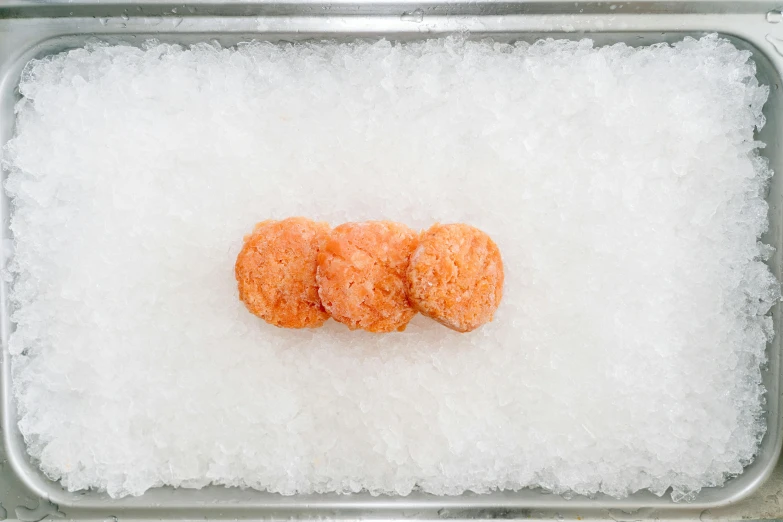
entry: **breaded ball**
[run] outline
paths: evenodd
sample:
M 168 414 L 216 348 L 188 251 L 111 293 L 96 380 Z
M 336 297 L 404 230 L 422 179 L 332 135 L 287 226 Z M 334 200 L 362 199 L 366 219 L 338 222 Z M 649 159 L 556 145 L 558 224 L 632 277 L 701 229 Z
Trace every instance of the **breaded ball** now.
M 418 234 L 406 226 L 395 222 L 376 221 L 359 223 L 346 223 L 333 229 L 325 246 L 318 257 L 317 281 L 319 286 L 319 294 L 324 307 L 334 319 L 347 325 L 352 329 L 362 329 L 372 332 L 402 331 L 416 313 L 406 295 L 406 271 L 411 254 L 417 246 Z
M 321 304 L 316 283 L 317 256 L 325 244 L 330 228 L 327 223 L 318 223 L 302 217 L 295 217 L 280 221 L 268 220 L 257 224 L 252 233 L 244 237 L 244 245 L 236 260 L 235 271 L 240 297 L 250 312 L 275 326 L 289 328 L 312 328 L 320 326 L 330 317 Z
M 471 226 L 463 224 L 436 224 L 421 235 L 419 245 L 411 257 L 407 272 L 408 292 L 411 302 L 421 313 L 459 332 L 469 332 L 491 320 L 501 301 L 504 276 L 502 260 L 498 247 L 487 234 Z

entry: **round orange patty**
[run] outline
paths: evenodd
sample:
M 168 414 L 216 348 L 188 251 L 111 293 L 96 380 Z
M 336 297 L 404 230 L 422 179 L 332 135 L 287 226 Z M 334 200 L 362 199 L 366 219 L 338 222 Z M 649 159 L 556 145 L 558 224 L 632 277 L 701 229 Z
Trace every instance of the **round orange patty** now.
M 317 223 L 303 217 L 295 217 L 280 221 L 268 220 L 257 224 L 252 233 L 244 237 L 244 245 L 236 260 L 235 271 L 240 297 L 250 312 L 275 326 L 290 328 L 320 327 L 329 317 L 320 302 L 316 282 L 317 255 L 325 243 L 331 227 L 326 223 Z
M 435 225 L 421 235 L 419 245 L 411 257 L 407 273 L 409 298 L 419 312 L 459 332 L 468 332 L 491 320 L 501 301 L 504 276 L 502 260 L 499 249 L 489 236 L 480 230 L 465 224 Z
M 338 321 L 347 325 L 352 329 L 362 329 L 372 332 L 402 331 L 416 313 L 407 298 L 405 276 L 409 258 L 417 244 L 418 234 L 406 226 L 395 222 L 378 221 L 359 223 L 347 223 L 332 229 L 325 247 L 318 256 L 317 279 L 320 297 L 325 309 Z

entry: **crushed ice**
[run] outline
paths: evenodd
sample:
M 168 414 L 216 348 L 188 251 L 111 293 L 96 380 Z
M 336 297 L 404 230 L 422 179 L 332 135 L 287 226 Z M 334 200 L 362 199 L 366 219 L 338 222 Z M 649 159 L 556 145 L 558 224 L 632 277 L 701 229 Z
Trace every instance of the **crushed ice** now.
M 758 84 L 749 54 L 714 36 L 667 45 L 595 47 L 590 40 L 509 44 L 449 38 L 413 43 L 244 44 L 229 50 L 202 43 L 189 48 L 151 42 L 140 48 L 96 45 L 30 62 L 22 75 L 16 135 L 3 151 L 13 205 L 13 371 L 20 429 L 45 474 L 72 490 L 99 488 L 118 498 L 165 484 L 195 488 L 211 483 L 252 487 L 281 493 L 351 491 L 406 494 L 415 488 L 441 495 L 539 486 L 560 493 L 626 495 L 641 488 L 686 499 L 702 487 L 720 485 L 752 460 L 763 435 L 761 370 L 772 321 L 765 316 L 778 296 L 777 284 L 764 262 L 771 251 L 757 240 L 768 226 L 764 189 L 771 174 L 753 132 L 762 125 L 767 88 Z M 456 334 L 418 317 L 401 335 L 353 334 L 333 322 L 317 333 L 274 329 L 247 313 L 237 298 L 232 268 L 244 234 L 255 221 L 292 214 L 333 222 L 387 218 L 423 228 L 434 221 L 471 223 L 490 233 L 502 249 L 507 269 L 505 297 L 493 323 L 469 335 Z

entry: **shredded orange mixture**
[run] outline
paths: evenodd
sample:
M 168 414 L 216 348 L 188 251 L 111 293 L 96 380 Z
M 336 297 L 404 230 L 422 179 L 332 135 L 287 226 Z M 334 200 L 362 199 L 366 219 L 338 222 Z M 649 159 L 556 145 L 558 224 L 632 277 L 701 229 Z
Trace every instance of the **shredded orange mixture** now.
M 240 297 L 250 312 L 275 326 L 289 328 L 312 328 L 321 326 L 330 316 L 321 304 L 316 283 L 317 256 L 325 244 L 330 228 L 327 223 L 318 223 L 302 217 L 295 217 L 279 221 L 268 220 L 257 224 L 252 233 L 245 237 L 243 247 L 236 260 L 235 271 Z
M 504 276 L 502 260 L 499 249 L 489 236 L 480 230 L 465 224 L 436 225 L 421 235 L 419 245 L 413 254 L 407 271 L 408 291 L 409 298 L 419 312 L 459 332 L 468 332 L 491 320 L 501 301 Z
M 398 223 L 383 221 L 358 223 L 347 223 L 332 229 L 325 247 L 318 256 L 317 282 L 322 303 L 334 319 L 354 329 L 361 329 L 373 332 L 403 331 L 416 312 L 407 298 L 405 275 L 410 256 L 418 244 L 418 234 L 406 226 Z

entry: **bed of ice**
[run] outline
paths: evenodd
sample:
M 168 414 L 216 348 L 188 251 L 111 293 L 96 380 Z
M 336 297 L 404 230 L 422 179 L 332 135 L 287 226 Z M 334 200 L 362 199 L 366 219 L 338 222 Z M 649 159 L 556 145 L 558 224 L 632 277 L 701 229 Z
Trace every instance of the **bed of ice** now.
M 229 49 L 203 44 L 187 48 L 150 42 L 142 48 L 95 45 L 31 62 L 22 75 L 15 136 L 4 150 L 15 240 L 12 297 L 16 330 L 10 341 L 20 428 L 41 470 L 71 490 L 98 488 L 117 498 L 160 486 L 237 485 L 284 493 L 370 490 L 374 494 L 406 494 L 416 489 L 444 495 L 539 486 L 558 493 L 626 495 L 641 488 L 687 500 L 705 486 L 719 485 L 750 462 L 763 435 L 761 369 L 772 327 L 766 315 L 779 292 L 764 260 L 771 250 L 757 240 L 768 225 L 764 190 L 771 173 L 754 140 L 769 89 L 758 84 L 749 54 L 711 35 L 670 45 L 595 47 L 590 40 L 504 44 L 453 37 L 417 43 L 286 44 L 250 43 Z M 333 321 L 313 332 L 275 329 L 248 313 L 238 299 L 232 266 L 243 239 L 257 221 L 296 215 L 332 222 L 390 218 L 422 229 L 436 222 L 468 222 L 490 233 L 502 249 L 506 270 L 505 296 L 494 322 L 470 334 L 457 334 L 418 316 L 405 332 L 385 335 L 351 332 Z

